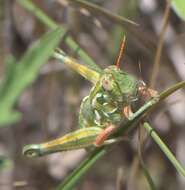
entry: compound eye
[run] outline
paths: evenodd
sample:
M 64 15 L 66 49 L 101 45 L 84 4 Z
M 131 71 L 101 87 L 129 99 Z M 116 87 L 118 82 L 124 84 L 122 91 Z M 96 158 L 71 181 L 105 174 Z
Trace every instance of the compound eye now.
M 112 90 L 113 86 L 111 81 L 107 79 L 103 79 L 102 81 L 102 85 L 105 90 L 110 91 Z

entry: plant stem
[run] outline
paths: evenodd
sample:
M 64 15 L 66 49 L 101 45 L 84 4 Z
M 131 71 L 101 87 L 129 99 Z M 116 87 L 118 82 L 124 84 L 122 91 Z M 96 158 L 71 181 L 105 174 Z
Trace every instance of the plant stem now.
M 177 160 L 175 157 L 166 145 L 161 139 L 151 126 L 147 123 L 145 122 L 143 126 L 147 131 L 153 139 L 159 146 L 164 153 L 170 161 L 174 166 L 179 173 L 185 177 L 185 170 Z

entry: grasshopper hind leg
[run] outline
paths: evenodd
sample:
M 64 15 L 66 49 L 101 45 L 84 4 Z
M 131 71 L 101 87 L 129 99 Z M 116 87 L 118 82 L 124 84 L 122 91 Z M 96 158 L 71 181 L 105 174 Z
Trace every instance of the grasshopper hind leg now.
M 124 140 L 128 140 L 128 138 L 122 137 L 115 138 L 109 139 L 108 139 L 111 134 L 113 134 L 113 133 L 116 129 L 117 127 L 115 125 L 111 124 L 107 127 L 101 132 L 99 133 L 101 134 L 97 135 L 94 145 L 97 147 L 104 145 L 106 145 L 116 143 Z

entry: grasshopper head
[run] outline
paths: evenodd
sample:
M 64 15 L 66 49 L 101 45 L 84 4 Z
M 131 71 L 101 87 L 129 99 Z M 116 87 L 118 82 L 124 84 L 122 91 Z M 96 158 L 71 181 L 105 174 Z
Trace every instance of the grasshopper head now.
M 104 90 L 114 97 L 114 99 L 120 102 L 122 102 L 126 104 L 137 100 L 138 89 L 137 86 L 138 83 L 136 79 L 131 75 L 127 73 L 122 71 L 118 68 L 115 66 L 110 66 L 104 70 L 104 73 L 101 78 L 101 84 Z
M 42 155 L 41 148 L 40 150 L 40 145 L 36 144 L 31 144 L 33 145 L 26 145 L 23 149 L 23 155 L 26 155 L 28 157 L 37 157 Z

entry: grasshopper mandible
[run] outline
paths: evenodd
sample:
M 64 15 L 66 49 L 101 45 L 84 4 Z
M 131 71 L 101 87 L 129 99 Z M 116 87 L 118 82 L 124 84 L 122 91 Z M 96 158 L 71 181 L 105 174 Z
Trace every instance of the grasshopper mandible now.
M 120 67 L 121 59 L 125 49 L 125 36 L 120 47 L 120 51 L 115 65 L 110 66 L 105 69 L 100 73 L 94 70 L 80 64 L 75 60 L 65 55 L 63 51 L 59 50 L 58 52 L 55 52 L 54 57 L 58 59 L 88 80 L 94 85 L 90 91 L 89 95 L 85 97 L 82 101 L 80 108 L 79 119 L 79 129 L 69 133 L 59 138 L 45 143 L 39 144 L 26 145 L 23 149 L 23 154 L 27 156 L 32 157 L 40 156 L 48 154 L 55 152 L 85 148 L 92 146 L 99 146 L 114 143 L 121 140 L 121 138 L 109 139 L 109 137 L 119 126 L 120 122 L 124 119 L 130 119 L 133 113 L 132 110 L 133 105 L 137 103 L 138 99 L 141 97 L 153 97 L 157 95 L 156 91 L 147 87 L 143 81 L 137 79 L 131 75 L 126 72 L 121 70 Z

